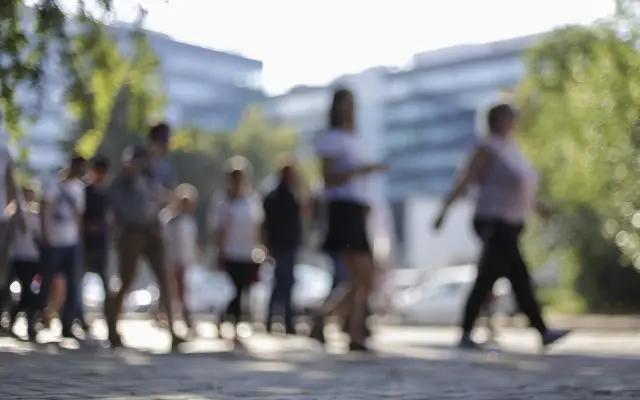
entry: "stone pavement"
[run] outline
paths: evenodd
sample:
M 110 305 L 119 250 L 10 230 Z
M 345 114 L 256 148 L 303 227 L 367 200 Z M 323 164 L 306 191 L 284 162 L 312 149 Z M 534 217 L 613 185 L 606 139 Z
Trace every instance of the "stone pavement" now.
M 115 351 L 102 348 L 98 341 L 91 341 L 77 349 L 70 349 L 67 343 L 52 343 L 35 346 L 7 338 L 0 339 L 0 399 L 46 399 L 50 400 L 91 399 L 137 400 L 144 399 L 323 399 L 421 399 L 577 399 L 625 399 L 640 398 L 640 381 L 637 377 L 640 365 L 640 338 L 634 332 L 604 333 L 578 332 L 547 355 L 535 354 L 536 342 L 534 334 L 520 330 L 506 330 L 500 335 L 501 350 L 479 353 L 461 352 L 452 347 L 456 333 L 450 329 L 408 328 L 381 328 L 376 334 L 374 345 L 377 351 L 375 355 L 341 355 L 337 348 L 325 353 L 307 339 L 276 337 L 257 334 L 246 340 L 245 348 L 233 350 L 224 341 L 202 338 L 184 346 L 180 354 L 167 354 L 168 337 L 145 321 L 126 321 L 124 332 L 125 343 L 134 348 Z M 214 328 L 202 323 L 198 328 L 204 337 Z M 104 338 L 104 328 L 98 324 L 94 329 L 96 337 Z M 45 342 L 53 339 L 43 334 Z

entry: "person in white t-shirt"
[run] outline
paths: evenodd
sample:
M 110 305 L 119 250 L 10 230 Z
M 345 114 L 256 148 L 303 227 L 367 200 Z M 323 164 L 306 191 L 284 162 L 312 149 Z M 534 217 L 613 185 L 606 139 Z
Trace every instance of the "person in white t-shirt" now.
M 37 200 L 33 187 L 26 186 L 22 191 L 24 201 L 21 206 L 26 223 L 27 230 L 23 232 L 17 232 L 11 247 L 11 280 L 17 279 L 21 286 L 21 295 L 19 303 L 11 310 L 9 321 L 9 329 L 12 330 L 17 316 L 21 311 L 27 314 L 29 340 L 35 340 L 36 333 L 35 324 L 35 317 L 37 310 L 37 297 L 40 289 L 41 257 L 40 245 L 41 239 L 41 226 Z
M 335 90 L 329 117 L 329 130 L 318 137 L 316 152 L 321 164 L 325 186 L 324 191 L 324 199 L 327 204 L 327 221 L 326 234 L 323 248 L 328 254 L 338 256 L 348 269 L 349 282 L 333 291 L 322 308 L 320 315 L 316 316 L 311 334 L 313 338 L 324 344 L 325 339 L 323 334 L 324 318 L 340 308 L 346 308 L 349 320 L 350 351 L 367 351 L 364 322 L 368 299 L 372 290 L 374 273 L 373 255 L 367 228 L 367 218 L 369 207 L 369 200 L 366 195 L 365 178 L 373 173 L 384 171 L 387 166 L 383 163 L 368 163 L 363 160 L 356 134 L 355 100 L 352 92 L 343 88 Z
M 242 158 L 234 158 L 229 162 L 228 185 L 227 193 L 214 201 L 211 212 L 211 228 L 214 234 L 214 243 L 218 256 L 218 268 L 225 270 L 229 275 L 235 287 L 235 295 L 222 319 L 230 317 L 236 325 L 240 323 L 243 309 L 241 301 L 258 277 L 259 264 L 265 259 L 265 253 L 261 244 L 261 228 L 264 218 L 264 213 L 261 200 L 250 188 L 246 172 L 248 161 Z
M 187 184 L 181 184 L 175 190 L 175 216 L 169 220 L 167 227 L 169 250 L 169 263 L 168 268 L 171 274 L 169 280 L 174 282 L 174 299 L 182 310 L 183 318 L 191 334 L 195 334 L 193 323 L 186 299 L 188 289 L 186 280 L 188 269 L 197 264 L 199 251 L 198 244 L 198 229 L 196 221 L 193 215 L 197 203 L 198 191 L 194 186 Z
M 57 178 L 46 184 L 43 190 L 41 209 L 42 235 L 43 243 L 42 282 L 40 294 L 42 309 L 46 307 L 50 297 L 52 284 L 55 274 L 61 274 L 66 279 L 66 293 L 62 318 L 62 337 L 78 339 L 72 331 L 72 326 L 75 319 L 79 317 L 78 301 L 81 294 L 80 281 L 80 232 L 81 220 L 85 205 L 85 185 L 82 179 L 86 172 L 87 161 L 79 155 L 73 155 L 68 170 L 64 176 Z

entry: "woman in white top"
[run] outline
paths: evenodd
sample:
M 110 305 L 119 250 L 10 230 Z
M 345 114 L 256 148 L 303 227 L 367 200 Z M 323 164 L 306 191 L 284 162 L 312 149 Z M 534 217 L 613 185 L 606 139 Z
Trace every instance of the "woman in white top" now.
M 218 267 L 226 271 L 229 275 L 235 287 L 235 295 L 222 319 L 231 317 L 236 326 L 241 320 L 243 310 L 242 299 L 256 280 L 260 263 L 264 260 L 264 250 L 261 251 L 260 230 L 264 218 L 262 204 L 258 196 L 251 190 L 246 173 L 248 162 L 245 158 L 235 158 L 229 161 L 228 184 L 227 193 L 214 201 L 210 222 L 214 237 L 214 246 L 218 255 Z
M 329 117 L 329 131 L 319 137 L 316 150 L 322 165 L 322 171 L 325 185 L 324 198 L 327 204 L 328 212 L 326 235 L 323 248 L 330 254 L 337 254 L 345 263 L 349 270 L 350 282 L 340 290 L 334 291 L 323 307 L 322 316 L 326 316 L 342 305 L 348 308 L 349 332 L 351 341 L 350 349 L 354 351 L 366 351 L 364 325 L 365 310 L 372 285 L 374 271 L 371 246 L 369 242 L 367 227 L 368 201 L 362 178 L 366 175 L 383 170 L 386 166 L 382 164 L 364 164 L 360 156 L 355 129 L 355 113 L 354 96 L 349 90 L 339 89 L 335 91 Z M 311 336 L 324 343 L 322 317 L 318 317 Z
M 462 327 L 461 347 L 478 347 L 471 337 L 473 326 L 482 308 L 490 297 L 495 283 L 500 277 L 506 277 L 510 282 L 520 308 L 527 316 L 532 326 L 540 333 L 542 346 L 550 345 L 566 335 L 570 331 L 562 330 L 549 330 L 544 322 L 532 289 L 531 278 L 519 248 L 519 238 L 524 226 L 526 219 L 536 204 L 536 191 L 538 183 L 538 175 L 521 151 L 513 138 L 517 114 L 509 104 L 502 104 L 492 108 L 488 114 L 489 135 L 481 140 L 477 146 L 468 168 L 464 170 L 444 204 L 440 214 L 435 223 L 435 229 L 440 227 L 450 206 L 463 194 L 470 185 L 477 184 L 481 190 L 477 199 L 473 226 L 482 243 L 483 247 L 478 266 L 478 272 L 474 286 L 468 297 Z

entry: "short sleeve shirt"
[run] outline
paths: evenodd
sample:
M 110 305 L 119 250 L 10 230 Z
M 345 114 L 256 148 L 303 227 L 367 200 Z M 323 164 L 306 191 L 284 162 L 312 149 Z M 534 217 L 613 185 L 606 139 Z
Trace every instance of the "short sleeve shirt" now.
M 316 143 L 316 153 L 319 159 L 328 158 L 334 159 L 337 172 L 347 171 L 362 164 L 362 158 L 358 148 L 358 141 L 356 136 L 348 132 L 340 130 L 334 130 L 321 134 Z M 366 194 L 363 177 L 354 177 L 345 183 L 324 188 L 324 195 L 327 201 L 338 200 L 352 201 L 367 204 Z

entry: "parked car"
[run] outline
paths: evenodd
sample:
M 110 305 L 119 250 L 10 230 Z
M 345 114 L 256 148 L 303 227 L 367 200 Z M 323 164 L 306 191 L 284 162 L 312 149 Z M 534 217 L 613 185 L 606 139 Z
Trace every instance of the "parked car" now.
M 477 269 L 475 265 L 464 265 L 438 269 L 423 283 L 400 292 L 396 298 L 394 309 L 403 322 L 433 325 L 445 325 L 458 324 L 461 320 L 465 303 L 474 281 Z M 494 293 L 496 297 L 494 311 L 499 315 L 511 313 L 514 308 L 514 303 L 509 283 L 505 280 L 499 280 L 494 288 Z
M 295 276 L 295 283 L 292 295 L 292 304 L 297 315 L 307 315 L 313 310 L 317 309 L 321 306 L 331 290 L 332 276 L 329 272 L 321 268 L 305 264 L 299 264 L 295 266 L 294 274 Z M 272 264 L 267 263 L 261 268 L 260 277 L 260 281 L 253 286 L 251 293 L 251 307 L 253 319 L 260 322 L 267 321 L 269 302 L 273 286 L 273 282 L 274 268 Z

